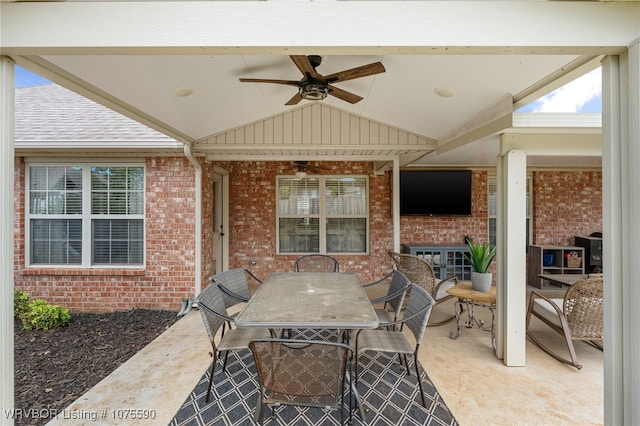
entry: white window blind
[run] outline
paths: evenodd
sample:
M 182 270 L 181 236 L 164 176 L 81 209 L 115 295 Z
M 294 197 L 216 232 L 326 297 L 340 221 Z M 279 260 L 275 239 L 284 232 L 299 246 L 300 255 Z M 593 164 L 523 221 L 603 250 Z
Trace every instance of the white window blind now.
M 368 176 L 313 176 L 304 178 L 286 177 L 279 177 L 277 186 L 278 224 L 278 253 L 363 253 L 367 251 L 368 219 Z
M 29 265 L 77 265 L 81 266 L 102 265 L 142 265 L 144 249 L 144 166 L 95 166 L 88 164 L 66 165 L 39 165 L 33 164 L 29 166 L 28 180 L 28 209 L 29 215 L 27 232 L 30 248 Z

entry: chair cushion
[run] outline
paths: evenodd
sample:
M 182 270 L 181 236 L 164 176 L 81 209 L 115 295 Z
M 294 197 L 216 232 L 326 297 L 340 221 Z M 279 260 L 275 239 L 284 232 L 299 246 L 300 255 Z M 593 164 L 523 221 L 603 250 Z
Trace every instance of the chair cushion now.
M 437 293 L 435 296 L 435 300 L 437 301 L 446 297 L 450 297 L 450 295 L 451 294 L 447 293 L 447 290 L 455 286 L 457 284 L 453 281 L 447 281 L 442 284 L 438 289 Z
M 561 328 L 561 323 L 556 311 L 554 307 L 550 303 L 543 299 L 537 298 L 534 301 L 533 309 L 536 313 L 545 318 L 555 325 Z M 562 313 L 563 307 L 563 299 L 551 299 L 552 302 L 559 307 Z

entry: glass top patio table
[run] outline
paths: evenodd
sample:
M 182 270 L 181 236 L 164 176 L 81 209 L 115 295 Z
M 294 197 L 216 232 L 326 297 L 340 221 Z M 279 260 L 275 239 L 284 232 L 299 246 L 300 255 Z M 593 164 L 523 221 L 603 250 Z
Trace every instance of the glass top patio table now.
M 379 324 L 377 315 L 357 275 L 352 273 L 310 272 L 279 272 L 271 274 L 259 287 L 257 291 L 235 318 L 235 324 L 240 327 L 297 328 L 356 329 L 377 328 Z

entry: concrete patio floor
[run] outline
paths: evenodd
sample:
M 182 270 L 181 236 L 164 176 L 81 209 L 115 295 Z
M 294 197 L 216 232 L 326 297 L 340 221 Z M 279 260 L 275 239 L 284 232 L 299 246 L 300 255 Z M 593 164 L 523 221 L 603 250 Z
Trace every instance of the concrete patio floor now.
M 461 337 L 453 341 L 448 333 L 455 329 L 455 322 L 441 326 L 428 328 L 420 352 L 420 361 L 460 425 L 603 425 L 603 356 L 601 352 L 583 342 L 576 342 L 577 357 L 584 367 L 581 371 L 560 363 L 527 340 L 526 367 L 507 367 L 494 356 L 488 331 L 463 328 Z M 168 424 L 211 362 L 210 354 L 211 348 L 198 311 L 194 309 L 137 354 L 64 410 L 58 418 L 51 421 L 49 425 L 94 425 L 99 424 L 120 425 L 155 425 Z M 545 341 L 562 350 L 564 346 L 562 339 L 544 329 L 539 322 L 535 325 L 545 336 Z M 434 319 L 453 312 L 453 300 L 435 307 L 433 315 Z M 126 410 L 139 410 L 154 414 L 154 419 L 125 419 Z M 475 308 L 478 318 L 491 321 L 487 309 Z

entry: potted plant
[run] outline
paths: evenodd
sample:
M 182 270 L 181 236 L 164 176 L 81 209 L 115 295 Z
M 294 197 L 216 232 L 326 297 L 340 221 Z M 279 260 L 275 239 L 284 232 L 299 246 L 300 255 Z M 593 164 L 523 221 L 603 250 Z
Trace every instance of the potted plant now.
M 496 253 L 496 247 L 491 248 L 489 242 L 480 242 L 476 243 L 470 238 L 465 238 L 469 249 L 469 254 L 464 254 L 472 269 L 471 278 L 473 289 L 477 291 L 486 292 L 490 290 L 492 282 L 492 273 L 487 271 L 495 257 Z

